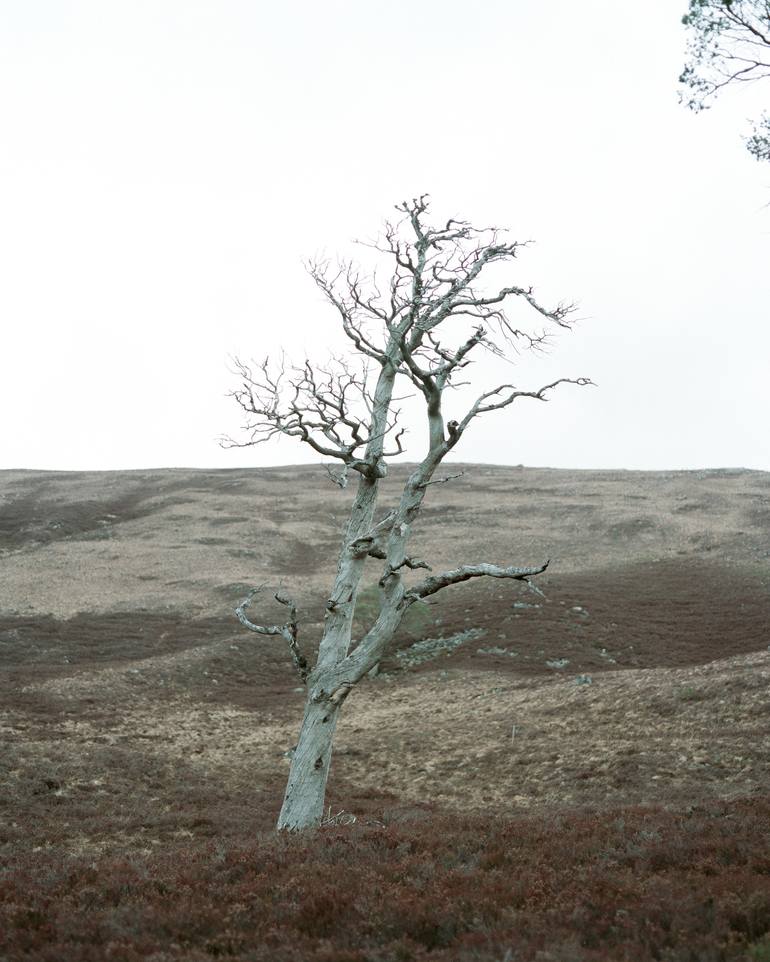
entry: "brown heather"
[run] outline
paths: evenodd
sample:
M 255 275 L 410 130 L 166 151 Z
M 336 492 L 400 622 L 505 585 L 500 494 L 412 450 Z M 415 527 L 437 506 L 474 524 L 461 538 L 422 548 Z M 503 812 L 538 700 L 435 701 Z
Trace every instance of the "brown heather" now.
M 716 962 L 768 958 L 770 923 L 770 801 L 740 801 L 692 807 L 684 811 L 634 807 L 596 815 L 584 810 L 500 820 L 490 817 L 448 817 L 426 811 L 323 830 L 300 840 L 264 831 L 256 839 L 163 847 L 149 854 L 96 857 L 48 852 L 15 854 L 2 872 L 0 958 L 48 962 L 229 959 L 256 962 L 417 962 L 496 962 L 507 960 Z

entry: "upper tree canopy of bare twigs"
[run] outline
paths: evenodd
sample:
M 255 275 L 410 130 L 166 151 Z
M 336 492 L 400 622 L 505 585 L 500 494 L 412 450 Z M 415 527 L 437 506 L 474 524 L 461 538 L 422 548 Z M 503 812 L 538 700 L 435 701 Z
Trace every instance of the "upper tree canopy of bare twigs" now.
M 682 19 L 688 30 L 688 59 L 679 81 L 686 87 L 680 98 L 692 110 L 698 111 L 708 108 L 725 87 L 751 84 L 770 77 L 770 0 L 690 0 L 688 13 Z M 747 149 L 759 160 L 770 161 L 770 115 L 764 113 L 755 123 L 753 132 L 746 138 Z
M 433 477 L 438 467 L 478 418 L 524 399 L 543 401 L 561 384 L 588 385 L 588 378 L 562 378 L 529 391 L 507 382 L 480 391 L 455 418 L 446 421 L 443 407 L 447 391 L 458 384 L 474 358 L 484 349 L 500 356 L 518 347 L 537 348 L 547 340 L 550 328 L 570 328 L 570 304 L 543 305 L 530 287 L 511 284 L 491 288 L 483 282 L 494 265 L 510 265 L 525 246 L 495 228 L 479 229 L 454 218 L 434 227 L 427 222 L 428 198 L 423 196 L 398 205 L 399 221 L 386 224 L 381 238 L 370 245 L 387 266 L 387 278 L 366 277 L 351 263 L 333 267 L 328 262 L 309 263 L 309 274 L 335 312 L 352 349 L 349 355 L 328 362 L 238 364 L 239 384 L 233 395 L 245 414 L 245 440 L 229 444 L 254 445 L 282 436 L 292 437 L 339 466 L 328 474 L 342 488 L 357 474 L 358 482 L 345 529 L 336 574 L 326 600 L 325 622 L 313 668 L 299 646 L 297 606 L 285 592 L 274 596 L 290 613 L 284 625 L 259 625 L 247 616 L 255 591 L 238 607 L 241 624 L 258 634 L 284 637 L 299 675 L 308 688 L 304 721 L 292 763 L 278 827 L 296 829 L 320 823 L 334 731 L 341 704 L 358 681 L 380 662 L 408 607 L 452 585 L 484 576 L 527 582 L 546 569 L 548 562 L 505 567 L 479 559 L 415 581 L 409 573 L 431 567 L 408 553 L 412 529 L 430 486 L 451 479 Z M 376 519 L 379 481 L 387 474 L 387 460 L 404 451 L 396 388 L 399 379 L 423 401 L 428 433 L 427 446 L 405 482 L 397 509 Z M 354 644 L 352 634 L 355 602 L 366 563 L 379 563 L 380 612 L 370 630 Z M 529 313 L 538 322 L 534 328 L 527 323 Z

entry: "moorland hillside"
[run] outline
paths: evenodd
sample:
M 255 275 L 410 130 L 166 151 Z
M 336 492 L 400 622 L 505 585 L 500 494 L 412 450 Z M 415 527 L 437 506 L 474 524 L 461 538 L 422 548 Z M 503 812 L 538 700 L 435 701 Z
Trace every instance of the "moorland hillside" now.
M 255 843 L 287 887 L 298 882 L 293 857 L 270 840 L 302 711 L 303 692 L 279 641 L 243 631 L 232 611 L 251 585 L 282 586 L 299 601 L 302 643 L 309 652 L 318 634 L 350 494 L 330 484 L 323 469 L 310 466 L 230 471 L 181 470 L 71 473 L 10 471 L 0 472 L 0 642 L 3 742 L 1 846 L 10 914 L 5 958 L 103 958 L 108 944 L 124 959 L 460 959 L 500 960 L 509 930 L 533 929 L 523 959 L 558 943 L 570 959 L 685 959 L 710 910 L 708 945 L 733 945 L 735 951 L 712 958 L 740 958 L 770 930 L 770 900 L 736 915 L 735 892 L 760 887 L 764 863 L 757 832 L 769 786 L 770 474 L 739 470 L 683 472 L 572 471 L 468 465 L 462 478 L 433 487 L 415 530 L 415 554 L 438 569 L 478 560 L 512 564 L 552 563 L 538 582 L 544 598 L 513 582 L 474 582 L 443 593 L 438 604 L 413 608 L 378 676 L 365 680 L 347 701 L 337 737 L 328 802 L 358 823 L 334 828 L 336 851 L 305 849 L 304 859 L 351 863 L 344 832 L 374 832 L 356 843 L 362 861 L 330 909 L 308 897 L 286 896 L 294 913 L 267 921 L 275 890 L 260 889 L 261 935 L 235 912 L 244 900 L 238 859 L 259 859 Z M 641 914 L 628 932 L 612 921 L 615 957 L 590 948 L 593 915 L 576 894 L 556 923 L 525 892 L 528 868 L 519 877 L 520 922 L 510 920 L 510 893 L 497 879 L 515 866 L 492 825 L 518 849 L 516 865 L 538 867 L 537 850 L 562 848 L 564 878 L 531 884 L 566 892 L 580 873 L 620 872 L 632 824 L 639 889 L 611 910 Z M 387 862 L 382 845 L 393 853 L 404 930 L 383 921 L 365 952 L 355 946 L 355 891 Z M 719 912 L 692 901 L 677 956 L 665 906 L 701 885 Z M 160 920 L 149 916 L 155 885 L 176 886 L 184 864 L 187 898 Z M 377 610 L 374 561 L 357 609 L 357 631 L 364 631 Z M 429 861 L 453 908 L 417 896 Z M 454 901 L 461 876 L 486 899 L 487 910 Z M 394 502 L 407 468 L 399 466 L 384 484 L 383 511 Z M 222 942 L 216 917 L 226 910 L 237 915 L 230 942 Z M 645 935 L 654 890 L 660 931 Z M 279 614 L 266 589 L 259 601 L 265 620 Z M 690 847 L 675 859 L 686 814 Z M 210 903 L 220 882 L 222 905 Z

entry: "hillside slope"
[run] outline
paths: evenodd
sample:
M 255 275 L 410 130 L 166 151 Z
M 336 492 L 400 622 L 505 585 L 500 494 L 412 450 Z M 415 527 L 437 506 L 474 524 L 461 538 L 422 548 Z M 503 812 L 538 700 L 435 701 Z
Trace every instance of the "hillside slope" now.
M 416 553 L 437 568 L 473 560 L 526 564 L 551 557 L 551 568 L 540 580 L 546 599 L 498 581 L 460 586 L 407 621 L 379 677 L 365 682 L 346 705 L 333 770 L 330 799 L 351 810 L 380 805 L 434 803 L 450 809 L 488 808 L 506 812 L 534 806 L 669 801 L 759 793 L 770 788 L 767 751 L 770 600 L 770 475 L 747 471 L 643 473 L 467 466 L 463 478 L 434 488 L 418 524 Z M 9 819 L 45 833 L 50 790 L 91 813 L 70 821 L 71 845 L 112 845 L 115 806 L 126 791 L 135 798 L 134 815 L 122 825 L 122 840 L 147 835 L 145 803 L 155 796 L 179 807 L 179 773 L 207 799 L 214 783 L 230 800 L 261 799 L 267 813 L 276 811 L 301 711 L 302 695 L 281 645 L 243 633 L 231 611 L 250 584 L 283 585 L 298 597 L 304 620 L 301 638 L 310 651 L 316 639 L 349 494 L 330 486 L 322 470 L 309 466 L 251 471 L 168 471 L 70 474 L 13 471 L 0 474 L 0 639 L 3 661 L 3 725 L 13 744 Z M 371 590 L 361 603 L 357 628 L 364 630 L 374 611 Z M 385 483 L 385 507 L 394 501 L 404 467 Z M 222 807 L 205 818 L 228 819 Z

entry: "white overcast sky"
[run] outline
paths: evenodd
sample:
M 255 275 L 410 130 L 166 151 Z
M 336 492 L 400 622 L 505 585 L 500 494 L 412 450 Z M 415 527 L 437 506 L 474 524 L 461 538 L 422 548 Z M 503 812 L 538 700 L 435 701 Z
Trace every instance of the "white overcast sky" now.
M 437 214 L 511 227 L 514 237 L 538 242 L 517 262 L 514 283 L 533 284 L 544 300 L 577 300 L 581 322 L 541 360 L 525 358 L 513 373 L 486 362 L 471 369 L 481 388 L 501 376 L 527 389 L 558 376 L 591 376 L 598 388 L 564 388 L 548 405 L 529 402 L 480 422 L 456 450 L 458 460 L 584 468 L 770 467 L 770 165 L 754 162 L 739 139 L 770 94 L 770 86 L 725 95 L 713 110 L 696 118 L 679 105 L 675 94 L 686 41 L 680 21 L 687 0 L 549 0 L 323 0 L 131 0 L 0 0 L 0 467 L 99 469 L 175 466 L 233 467 L 309 461 L 308 450 L 290 442 L 254 449 L 221 451 L 215 438 L 239 429 L 228 357 L 273 354 L 281 344 L 294 357 L 320 358 L 339 341 L 333 316 L 304 272 L 301 259 L 318 252 L 353 254 L 352 238 L 373 235 L 401 198 L 429 191 Z M 410 456 L 420 454 L 421 427 L 414 425 Z

